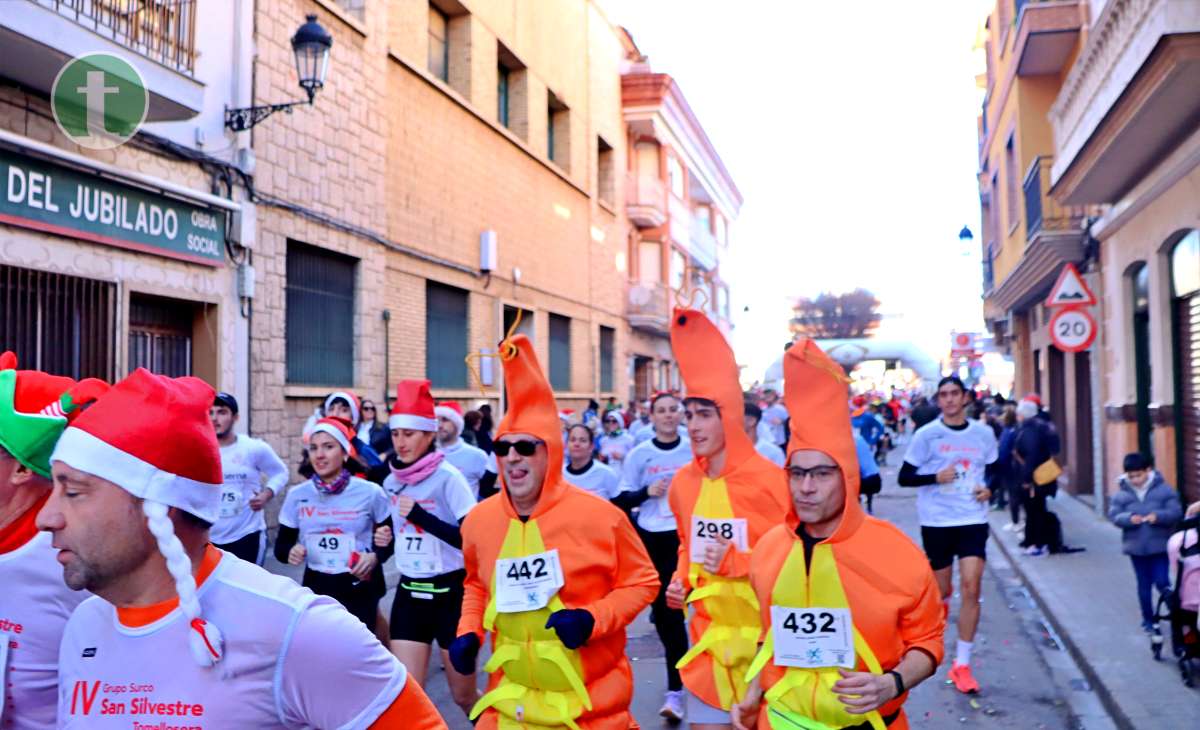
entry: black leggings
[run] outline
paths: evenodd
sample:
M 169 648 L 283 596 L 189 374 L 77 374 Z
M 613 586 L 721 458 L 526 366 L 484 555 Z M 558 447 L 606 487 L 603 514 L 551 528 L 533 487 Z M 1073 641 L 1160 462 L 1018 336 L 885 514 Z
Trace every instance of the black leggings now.
M 301 584 L 317 594 L 331 597 L 362 622 L 373 634 L 376 628 L 378 612 L 378 602 L 386 590 L 381 567 L 377 567 L 368 580 L 361 582 L 350 573 L 328 574 L 306 569 Z
M 218 548 L 230 553 L 243 560 L 261 566 L 265 555 L 265 532 L 257 531 L 226 544 L 215 544 Z
M 658 593 L 651 606 L 651 613 L 654 624 L 665 651 L 667 675 L 667 687 L 669 691 L 680 691 L 683 685 L 676 665 L 688 650 L 688 643 L 684 611 L 669 608 L 666 603 L 666 590 L 678 565 L 678 551 L 680 543 L 676 531 L 648 532 L 639 527 L 638 532 L 657 571 L 661 585 Z

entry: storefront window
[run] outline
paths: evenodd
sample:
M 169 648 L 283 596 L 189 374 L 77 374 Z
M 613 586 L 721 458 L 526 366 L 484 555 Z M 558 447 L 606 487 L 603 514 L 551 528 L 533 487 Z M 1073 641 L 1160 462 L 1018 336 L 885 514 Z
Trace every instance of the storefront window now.
M 1171 255 L 1172 287 L 1174 297 L 1181 298 L 1189 296 L 1200 291 L 1200 231 L 1193 230 L 1174 245 Z

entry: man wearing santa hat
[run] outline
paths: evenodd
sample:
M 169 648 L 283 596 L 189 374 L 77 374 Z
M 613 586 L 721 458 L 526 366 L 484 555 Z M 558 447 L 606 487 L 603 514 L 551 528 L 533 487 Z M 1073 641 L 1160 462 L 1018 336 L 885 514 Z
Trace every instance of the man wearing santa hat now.
M 865 515 L 858 501 L 859 475 L 854 435 L 845 403 L 847 381 L 841 368 L 811 340 L 802 337 L 784 357 L 785 400 L 790 416 L 789 471 L 790 506 L 785 524 L 778 525 L 760 539 L 751 558 L 750 576 L 765 629 L 763 644 L 748 672 L 754 677 L 744 699 L 732 709 L 735 728 L 799 727 L 901 729 L 909 727 L 901 707 L 910 689 L 931 676 L 943 653 L 943 620 L 937 583 L 924 555 L 909 538 L 891 524 Z
M 655 570 L 630 522 L 620 510 L 603 499 L 565 483 L 562 478 L 562 439 L 554 398 L 527 337 L 518 334 L 502 343 L 500 349 L 510 406 L 493 442 L 501 470 L 501 493 L 480 503 L 467 516 L 462 531 L 467 577 L 458 637 L 450 649 L 451 662 L 462 675 L 472 673 L 485 632 L 492 632 L 493 654 L 484 668 L 490 675 L 486 693 L 471 712 L 479 728 L 566 727 L 588 730 L 625 730 L 636 725 L 629 710 L 633 692 L 632 673 L 625 652 L 625 628 L 653 599 L 659 585 Z
M 336 727 L 445 728 L 425 694 L 369 631 L 336 603 L 211 546 L 208 530 L 219 514 L 222 471 L 219 450 L 207 413 L 215 392 L 199 378 L 163 378 L 140 368 L 103 395 L 64 432 L 51 456 L 54 490 L 36 518 L 38 528 L 51 532 L 67 586 L 97 594 L 81 604 L 67 623 L 59 654 L 58 724 L 61 729 L 175 725 L 232 728 Z
M 449 463 L 458 469 L 464 476 L 475 498 L 479 500 L 479 484 L 488 469 L 488 456 L 486 452 L 465 442 L 461 437 L 464 426 L 462 407 L 455 401 L 445 401 L 438 404 L 435 409 L 437 420 L 437 449 Z
M 38 531 L 34 519 L 51 492 L 49 455 L 69 420 L 79 414 L 84 405 L 107 389 L 106 383 L 92 379 L 77 384 L 71 379 L 28 370 L 16 371 L 17 361 L 12 352 L 0 354 L 0 588 L 0 726 L 17 730 L 47 730 L 56 726 L 58 648 L 68 617 L 87 594 L 69 589 L 63 583 L 49 535 Z

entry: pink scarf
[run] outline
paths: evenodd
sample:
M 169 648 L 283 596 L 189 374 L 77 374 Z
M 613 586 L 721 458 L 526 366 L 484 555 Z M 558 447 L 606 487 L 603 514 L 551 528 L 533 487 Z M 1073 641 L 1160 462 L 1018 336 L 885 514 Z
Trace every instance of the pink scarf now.
M 390 459 L 388 465 L 393 477 L 405 487 L 415 485 L 430 477 L 437 469 L 445 457 L 441 452 L 435 451 L 424 456 L 413 464 L 403 468 L 394 467 Z

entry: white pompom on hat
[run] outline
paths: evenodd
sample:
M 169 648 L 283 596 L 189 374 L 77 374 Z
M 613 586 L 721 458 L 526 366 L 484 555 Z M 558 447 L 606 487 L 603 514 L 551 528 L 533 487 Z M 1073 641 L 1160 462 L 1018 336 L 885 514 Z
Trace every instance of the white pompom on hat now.
M 175 533 L 167 508 L 174 507 L 212 524 L 218 517 L 223 473 L 218 443 L 208 415 L 215 391 L 205 382 L 195 377 L 167 378 L 140 368 L 102 395 L 64 431 L 49 459 L 109 481 L 143 501 L 143 511 L 176 586 L 181 608 L 193 630 L 188 634 L 193 659 L 203 666 L 212 666 L 224 655 L 222 632 L 202 618 L 191 561 Z

